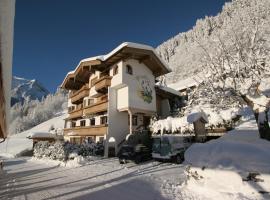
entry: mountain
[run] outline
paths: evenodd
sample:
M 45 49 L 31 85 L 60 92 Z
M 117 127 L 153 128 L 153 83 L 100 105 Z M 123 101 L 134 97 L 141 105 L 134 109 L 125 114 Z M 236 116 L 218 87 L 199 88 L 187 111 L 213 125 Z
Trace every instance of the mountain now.
M 200 74 L 204 68 L 203 64 L 209 56 L 216 55 L 211 45 L 218 42 L 219 38 L 223 41 L 225 45 L 229 46 L 228 43 L 232 42 L 232 39 L 226 37 L 227 32 L 231 31 L 240 32 L 242 31 L 236 28 L 245 26 L 249 28 L 255 20 L 260 20 L 258 29 L 259 28 L 264 31 L 259 32 L 260 35 L 263 32 L 268 33 L 270 10 L 270 0 L 233 0 L 228 2 L 223 6 L 222 11 L 215 16 L 207 16 L 203 19 L 198 19 L 196 23 L 192 29 L 186 32 L 180 33 L 158 46 L 156 49 L 161 58 L 165 60 L 172 69 L 172 73 L 166 75 L 166 81 L 170 84 L 189 77 Z M 242 25 L 236 25 L 237 21 L 241 21 Z M 231 28 L 233 23 L 235 23 L 235 27 Z M 244 35 L 239 37 L 245 37 Z
M 31 80 L 26 79 L 14 76 L 13 75 L 12 81 L 11 100 L 11 106 L 19 102 L 22 103 L 27 99 L 30 100 L 41 100 L 41 99 L 49 94 L 49 91 L 40 83 L 36 80 L 35 79 Z

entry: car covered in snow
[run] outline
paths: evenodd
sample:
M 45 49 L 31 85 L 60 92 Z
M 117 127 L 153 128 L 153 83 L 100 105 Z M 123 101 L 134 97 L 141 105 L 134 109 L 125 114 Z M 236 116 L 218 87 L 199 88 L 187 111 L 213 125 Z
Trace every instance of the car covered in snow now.
M 173 161 L 179 164 L 184 160 L 184 153 L 188 147 L 192 144 L 192 137 L 180 135 L 162 135 L 158 136 L 153 136 L 152 151 L 152 157 L 156 160 L 160 160 Z

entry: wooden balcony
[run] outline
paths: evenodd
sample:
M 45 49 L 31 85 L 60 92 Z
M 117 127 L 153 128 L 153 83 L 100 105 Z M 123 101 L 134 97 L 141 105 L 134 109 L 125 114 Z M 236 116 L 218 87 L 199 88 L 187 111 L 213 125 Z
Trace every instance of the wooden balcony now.
M 70 96 L 71 101 L 73 104 L 77 104 L 82 103 L 84 97 L 88 96 L 89 94 L 89 88 L 87 83 L 86 85 L 85 85 L 80 89 L 76 91 L 71 93 Z
M 89 126 L 81 127 L 65 128 L 64 131 L 64 135 L 67 136 L 103 136 L 107 133 L 107 129 L 108 129 L 107 125 L 103 124 L 104 125 Z
M 110 76 L 104 76 L 98 79 L 94 82 L 95 89 L 97 92 L 106 93 L 108 88 L 111 84 L 111 81 L 112 77 Z
M 103 112 L 107 111 L 108 107 L 108 100 L 107 98 L 103 98 L 103 99 L 94 104 L 91 105 L 84 108 L 84 115 L 91 115 L 96 113 Z
M 74 119 L 82 117 L 83 113 L 83 108 L 79 108 L 68 112 L 69 116 L 68 119 Z

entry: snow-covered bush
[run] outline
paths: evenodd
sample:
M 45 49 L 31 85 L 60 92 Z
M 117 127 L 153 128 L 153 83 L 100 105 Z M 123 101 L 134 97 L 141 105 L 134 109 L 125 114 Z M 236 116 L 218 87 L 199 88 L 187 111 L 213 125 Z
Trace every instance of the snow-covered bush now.
M 91 144 L 87 143 L 85 143 L 81 145 L 79 149 L 78 155 L 84 156 L 88 156 L 95 155 L 96 144 L 94 143 L 89 143 Z
M 34 156 L 38 158 L 47 157 L 51 156 L 50 155 L 50 153 L 48 152 L 51 152 L 46 150 L 48 150 L 50 145 L 48 141 L 41 141 L 37 143 L 36 143 L 34 147 Z
M 67 142 L 57 141 L 54 143 L 50 143 L 46 141 L 40 141 L 35 144 L 34 149 L 34 156 L 38 158 L 42 158 L 44 157 L 49 158 L 55 160 L 65 161 L 69 159 L 74 159 L 79 156 L 94 156 L 98 147 L 95 143 L 86 144 L 86 143 L 80 145 L 78 144 L 74 144 Z
M 152 131 L 153 129 L 153 134 L 158 134 L 158 133 L 162 134 L 167 133 L 172 133 L 185 134 L 192 133 L 194 130 L 193 125 L 188 123 L 187 119 L 184 115 L 184 117 L 177 117 L 175 118 L 169 117 L 165 119 L 153 121 L 151 125 Z

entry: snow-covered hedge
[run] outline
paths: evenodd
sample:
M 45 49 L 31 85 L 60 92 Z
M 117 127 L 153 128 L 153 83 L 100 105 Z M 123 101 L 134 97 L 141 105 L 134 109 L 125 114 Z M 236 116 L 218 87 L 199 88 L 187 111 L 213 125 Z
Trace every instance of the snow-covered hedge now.
M 81 145 L 69 143 L 70 142 L 62 142 L 58 141 L 54 143 L 50 143 L 47 141 L 40 141 L 35 144 L 34 149 L 34 157 L 41 158 L 49 158 L 54 160 L 58 160 L 65 161 L 69 159 L 73 159 L 78 156 L 91 156 L 96 155 L 97 150 L 99 150 L 100 146 L 94 143 L 88 144 L 81 144 Z
M 187 121 L 187 117 L 183 116 L 185 117 L 181 117 L 175 118 L 169 117 L 165 119 L 155 121 L 151 126 L 153 130 L 154 135 L 155 134 L 159 132 L 162 134 L 166 132 L 171 133 L 181 133 L 183 134 L 188 133 L 192 133 L 194 129 L 192 124 L 189 124 Z
M 234 127 L 235 123 L 240 120 L 241 116 L 245 117 L 251 114 L 244 108 L 240 109 L 236 107 L 228 108 L 230 109 L 219 110 L 216 108 L 212 108 L 209 106 L 198 106 L 193 108 L 190 112 L 188 109 L 184 116 L 180 117 L 168 117 L 165 119 L 154 121 L 151 125 L 154 134 L 161 133 L 161 134 L 165 133 L 177 133 L 184 134 L 193 133 L 194 129 L 193 122 L 199 118 L 203 118 L 207 122 L 206 125 L 207 128 L 218 128 L 222 127 L 229 128 Z

